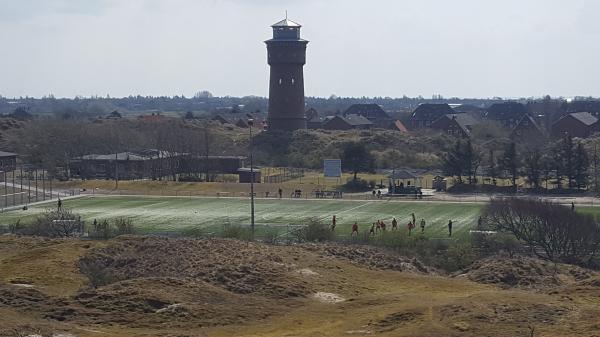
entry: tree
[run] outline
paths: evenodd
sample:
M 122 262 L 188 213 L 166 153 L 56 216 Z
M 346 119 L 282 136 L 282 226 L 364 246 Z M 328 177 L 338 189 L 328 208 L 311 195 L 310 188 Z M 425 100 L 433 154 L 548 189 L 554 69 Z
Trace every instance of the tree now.
M 600 225 L 590 216 L 574 212 L 568 207 L 547 201 L 529 199 L 501 198 L 492 200 L 485 210 L 483 216 L 485 224 L 491 229 L 501 232 L 510 232 L 520 241 L 531 247 L 533 253 L 540 257 L 554 261 L 562 261 L 571 263 L 584 264 L 588 263 L 600 253 Z
M 194 98 L 199 99 L 213 98 L 213 94 L 210 92 L 206 90 L 205 90 L 197 92 L 194 96 Z
M 497 163 L 494 154 L 494 150 L 490 148 L 488 158 L 488 173 L 487 171 L 488 176 L 492 179 L 494 185 L 496 185 L 496 179 L 498 176 L 498 172 Z
M 30 113 L 28 108 L 22 107 L 18 107 L 8 116 L 10 117 L 19 120 L 23 121 L 32 119 L 33 115 Z
M 540 151 L 534 149 L 525 154 L 523 161 L 523 172 L 526 179 L 530 186 L 536 189 L 539 188 L 542 170 L 542 157 Z
M 359 142 L 348 142 L 343 146 L 342 163 L 344 170 L 352 172 L 353 176 L 353 180 L 357 181 L 357 176 L 358 172 L 372 172 L 374 165 L 374 158 L 368 150 L 365 145 Z
M 500 158 L 499 165 L 502 170 L 506 172 L 511 179 L 513 187 L 516 187 L 516 182 L 518 175 L 519 161 L 516 148 L 516 144 L 513 142 L 508 144 L 505 149 L 502 157 Z
M 461 141 L 457 140 L 454 147 L 448 150 L 442 159 L 442 169 L 444 174 L 448 176 L 453 176 L 457 177 L 458 183 L 461 184 L 463 183 L 462 178 L 464 170 L 464 164 L 462 158 L 462 148 Z
M 576 148 L 574 156 L 574 178 L 576 186 L 579 190 L 587 185 L 588 175 L 589 159 L 587 154 L 581 142 L 579 142 Z
M 574 145 L 571 136 L 567 134 L 562 140 L 560 148 L 558 152 L 560 156 L 559 159 L 561 160 L 563 169 L 563 174 L 567 177 L 568 181 L 568 187 L 572 189 L 575 185 L 574 182 L 576 173 L 575 166 Z
M 469 183 L 470 184 L 476 183 L 476 173 L 481 161 L 481 157 L 479 153 L 474 149 L 470 140 L 465 143 L 464 149 L 460 153 L 460 157 L 464 167 L 464 173 L 467 175 Z M 460 145 L 459 148 L 460 151 Z

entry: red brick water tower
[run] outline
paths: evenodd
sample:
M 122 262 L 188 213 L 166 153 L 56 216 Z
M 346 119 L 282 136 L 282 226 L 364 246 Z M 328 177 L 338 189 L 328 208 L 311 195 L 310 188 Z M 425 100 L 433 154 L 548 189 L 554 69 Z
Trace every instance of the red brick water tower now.
M 270 84 L 269 93 L 268 126 L 270 130 L 280 130 L 291 131 L 301 129 L 306 129 L 305 105 L 303 67 L 306 61 L 306 48 L 308 41 L 300 38 L 300 31 L 301 25 L 286 18 L 272 25 L 273 31 L 273 38 L 265 42 L 268 50 L 268 63 L 270 67 Z

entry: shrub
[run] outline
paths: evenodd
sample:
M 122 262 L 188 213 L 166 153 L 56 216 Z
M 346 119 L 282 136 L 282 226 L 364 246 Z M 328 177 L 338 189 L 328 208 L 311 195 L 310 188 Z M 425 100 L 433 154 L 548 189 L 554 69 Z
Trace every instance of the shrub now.
M 515 253 L 522 251 L 524 248 L 522 244 L 516 238 L 513 234 L 500 232 L 496 233 L 472 233 L 473 245 L 478 249 L 479 249 L 482 255 L 494 255 L 500 253 L 505 253 L 512 257 L 513 257 Z
M 132 220 L 127 218 L 117 218 L 114 222 L 115 225 L 116 235 L 129 235 L 134 234 L 135 231 Z
M 221 237 L 226 238 L 230 238 L 234 239 L 250 241 L 253 237 L 251 228 L 247 228 L 237 225 L 231 225 L 228 224 L 224 225 L 221 233 Z
M 105 240 L 110 238 L 113 236 L 112 233 L 113 232 L 110 224 L 107 219 L 102 220 L 99 222 L 95 219 L 94 219 L 91 230 L 89 230 L 89 237 L 96 238 L 105 239 Z
M 279 231 L 275 228 L 269 228 L 265 230 L 263 242 L 274 245 L 278 243 L 279 239 Z
M 372 190 L 372 188 L 369 182 L 363 179 L 358 178 L 357 180 L 352 179 L 347 182 L 341 186 L 341 190 L 345 192 L 363 192 L 367 191 Z
M 317 242 L 332 241 L 334 238 L 334 234 L 331 230 L 328 225 L 324 223 L 317 219 L 311 219 L 306 226 L 302 227 L 295 231 L 295 235 L 296 239 L 300 242 Z
M 476 256 L 470 243 L 468 242 L 456 242 L 458 243 L 451 244 L 446 253 L 446 260 L 444 264 L 444 268 L 448 271 L 453 271 L 465 268 L 474 262 Z
M 183 237 L 188 237 L 199 238 L 211 236 L 209 235 L 212 233 L 206 232 L 206 229 L 200 226 L 194 226 L 192 227 L 188 227 L 183 229 L 181 233 Z
M 12 234 L 50 237 L 72 237 L 81 236 L 83 231 L 83 223 L 79 215 L 73 213 L 67 209 L 63 209 L 59 210 L 48 210 L 38 217 L 30 224 L 23 224 L 18 221 L 16 223 L 9 225 L 9 230 Z

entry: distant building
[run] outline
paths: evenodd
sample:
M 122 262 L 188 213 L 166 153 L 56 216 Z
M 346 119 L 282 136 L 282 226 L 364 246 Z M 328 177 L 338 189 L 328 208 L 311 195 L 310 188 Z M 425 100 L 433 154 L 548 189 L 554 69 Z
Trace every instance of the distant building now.
M 564 116 L 557 121 L 552 125 L 551 132 L 553 137 L 561 137 L 566 134 L 568 134 L 573 137 L 585 138 L 589 136 L 593 133 L 599 130 L 599 119 L 588 112 L 577 112 L 575 113 L 571 113 Z
M 242 118 L 234 115 L 230 116 L 219 114 L 220 115 L 215 115 L 212 119 L 212 120 L 220 122 L 222 124 L 228 124 L 236 126 L 242 128 L 248 128 L 249 126 L 248 122 L 248 118 Z M 260 121 L 255 121 L 255 124 L 258 128 Z
M 11 172 L 16 170 L 16 166 L 17 154 L 9 152 L 0 151 L 0 181 L 4 181 L 7 176 L 6 174 L 7 172 Z
M 74 159 L 71 164 L 71 172 L 72 176 L 84 179 L 114 179 L 116 174 L 120 180 L 147 179 L 154 179 L 174 174 L 191 174 L 208 172 L 215 173 L 237 174 L 239 168 L 244 166 L 245 157 L 227 156 L 208 156 L 185 154 L 176 154 L 155 150 L 146 150 L 138 152 L 124 152 L 113 154 L 91 154 Z
M 525 115 L 516 125 L 511 134 L 511 139 L 524 139 L 522 138 L 530 139 L 544 140 L 546 136 L 543 130 L 531 115 Z
M 319 115 L 318 111 L 313 108 L 308 109 L 305 114 L 307 123 L 307 128 L 310 129 L 321 129 L 323 126 L 323 120 Z
M 357 115 L 349 115 L 347 116 L 334 116 L 326 119 L 323 124 L 323 128 L 327 130 L 340 130 L 363 129 L 370 129 L 373 127 L 373 123 L 364 117 Z
M 379 128 L 389 128 L 393 120 L 386 111 L 385 112 L 381 106 L 377 104 L 354 104 L 347 109 L 343 114 L 344 116 L 357 115 L 361 116 L 367 119 L 373 123 L 373 125 Z
M 254 167 L 254 169 L 248 168 L 242 168 L 238 169 L 239 181 L 239 183 L 250 183 L 253 177 L 254 183 L 261 183 L 261 172 L 260 168 L 258 168 Z
M 479 123 L 479 120 L 466 113 L 460 113 L 458 114 L 448 114 L 443 116 L 439 118 L 431 124 L 431 128 L 434 129 L 439 130 L 447 134 L 459 137 L 466 138 L 470 137 L 471 132 L 473 126 Z
M 507 128 L 513 129 L 517 124 L 524 116 L 528 114 L 528 110 L 525 105 L 517 102 L 504 102 L 502 103 L 497 103 L 492 105 L 487 109 L 486 118 L 489 120 L 495 121 L 499 123 L 503 126 Z
M 426 103 L 424 104 L 420 104 L 413 112 L 410 119 L 410 128 L 414 130 L 424 128 L 430 128 L 432 123 L 444 115 L 455 114 L 455 111 L 447 104 L 432 104 Z

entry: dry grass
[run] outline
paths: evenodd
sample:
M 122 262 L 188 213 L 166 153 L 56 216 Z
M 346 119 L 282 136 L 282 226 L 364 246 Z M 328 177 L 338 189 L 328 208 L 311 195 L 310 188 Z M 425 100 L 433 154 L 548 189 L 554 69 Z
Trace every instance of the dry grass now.
M 2 237 L 3 255 L 10 251 L 9 258 L 3 257 L 0 284 L 0 336 L 15 336 L 14 331 L 33 333 L 69 332 L 79 337 L 116 336 L 381 336 L 530 336 L 530 326 L 535 328 L 534 336 L 593 336 L 600 327 L 596 320 L 600 312 L 600 282 L 595 278 L 564 284 L 550 291 L 507 290 L 470 281 L 466 278 L 452 278 L 436 275 L 376 268 L 368 259 L 359 261 L 337 257 L 334 247 L 280 247 L 226 240 L 200 241 L 125 238 L 108 242 L 106 246 L 94 244 L 91 251 L 77 241 L 51 241 Z M 123 279 L 95 289 L 86 287 L 85 278 L 71 264 L 82 256 L 98 259 Z M 51 282 L 35 284 L 31 290 L 4 283 L 12 277 L 6 274 L 17 275 L 25 282 L 49 278 Z M 336 294 L 346 300 L 338 303 L 323 303 L 310 295 L 319 292 Z M 379 253 L 357 247 L 354 253 L 380 259 Z M 62 288 L 56 284 L 71 278 L 75 279 Z M 273 289 L 297 290 L 295 295 Z M 258 290 L 245 293 L 245 288 Z

